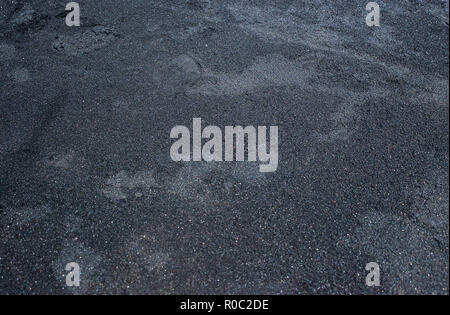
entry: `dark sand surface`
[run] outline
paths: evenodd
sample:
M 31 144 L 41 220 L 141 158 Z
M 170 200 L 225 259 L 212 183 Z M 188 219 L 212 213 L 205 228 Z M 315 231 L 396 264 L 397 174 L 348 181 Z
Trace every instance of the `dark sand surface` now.
M 81 28 L 65 26 L 65 0 L 0 0 L 0 294 L 99 294 L 448 294 L 449 268 L 449 128 L 448 1 L 380 1 L 382 26 L 369 28 L 365 23 L 365 2 L 345 0 L 332 1 L 198 0 L 181 1 L 81 0 Z M 201 117 L 205 125 L 279 126 L 279 166 L 275 173 L 260 173 L 255 162 L 177 163 L 170 160 L 170 129 L 177 125 L 191 125 L 193 117 Z M 381 287 L 371 289 L 365 285 L 365 264 L 373 261 L 381 265 Z M 70 262 L 78 262 L 82 270 L 80 288 L 66 287 L 64 266 Z

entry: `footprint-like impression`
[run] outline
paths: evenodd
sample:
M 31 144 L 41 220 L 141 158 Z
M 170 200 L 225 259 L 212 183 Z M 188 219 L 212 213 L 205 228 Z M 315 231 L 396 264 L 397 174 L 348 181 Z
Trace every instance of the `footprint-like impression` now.
M 243 184 L 255 187 L 266 185 L 268 179 L 267 175 L 259 172 L 258 164 L 254 163 L 237 163 L 233 164 L 216 162 L 203 162 L 185 166 L 178 173 L 168 188 L 168 192 L 175 195 L 188 202 L 209 207 L 214 206 L 220 206 L 232 201 L 235 197 L 235 193 L 240 190 L 241 183 Z
M 125 171 L 120 171 L 119 173 L 107 179 L 102 191 L 105 196 L 112 200 L 121 200 L 126 199 L 131 196 L 133 198 L 139 198 L 145 196 L 152 195 L 159 186 L 154 177 L 152 171 L 142 171 L 132 174 Z
M 14 82 L 18 84 L 27 82 L 28 81 L 31 79 L 31 75 L 29 71 L 26 69 L 16 69 L 12 71 L 9 76 Z
M 82 32 L 69 36 L 57 36 L 53 44 L 53 49 L 59 52 L 62 52 L 68 55 L 75 56 L 80 56 L 95 50 L 104 48 L 105 47 L 112 43 L 114 39 L 118 36 L 113 30 L 109 28 L 104 26 L 98 25 Z

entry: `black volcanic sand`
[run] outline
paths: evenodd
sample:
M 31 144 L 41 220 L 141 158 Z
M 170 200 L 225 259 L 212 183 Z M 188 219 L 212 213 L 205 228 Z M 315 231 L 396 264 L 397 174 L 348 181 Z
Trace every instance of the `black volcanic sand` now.
M 380 1 L 382 26 L 369 28 L 365 23 L 365 4 L 349 0 L 323 1 L 174 0 L 170 1 L 80 0 L 82 27 L 65 26 L 65 0 L 1 0 L 0 11 L 0 294 L 122 293 L 145 294 L 448 294 L 449 268 L 449 129 L 448 0 Z M 204 125 L 279 126 L 279 166 L 275 173 L 259 173 L 258 162 L 178 163 L 170 160 L 170 129 L 177 125 L 191 126 L 193 117 L 201 117 Z M 71 261 L 81 266 L 81 287 L 66 287 L 64 266 Z M 381 269 L 381 286 L 373 289 L 365 285 L 367 262 L 377 262 Z

